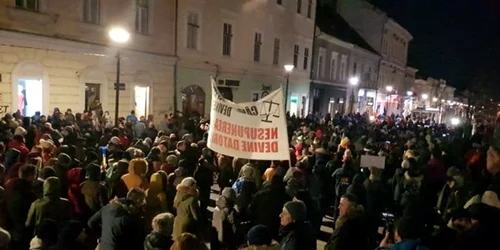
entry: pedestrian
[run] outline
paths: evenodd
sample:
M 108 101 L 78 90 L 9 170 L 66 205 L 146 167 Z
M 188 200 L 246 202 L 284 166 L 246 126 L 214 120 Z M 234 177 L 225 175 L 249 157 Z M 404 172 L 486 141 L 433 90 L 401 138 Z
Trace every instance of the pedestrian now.
M 146 236 L 144 243 L 144 250 L 170 249 L 173 244 L 172 234 L 173 230 L 174 216 L 170 213 L 162 213 L 155 216 L 152 221 L 152 232 Z
M 300 201 L 289 201 L 284 206 L 280 215 L 281 224 L 280 233 L 278 237 L 281 250 L 316 250 L 316 240 L 313 235 L 314 235 L 312 227 L 310 223 L 306 222 L 307 216 L 307 209 L 304 203 Z
M 202 231 L 197 227 L 202 226 L 201 220 L 201 213 L 199 205 L 199 193 L 197 189 L 197 185 L 195 180 L 191 177 L 186 177 L 177 187 L 177 193 L 174 200 L 174 207 L 176 211 L 176 216 L 174 221 L 173 234 L 173 238 L 176 239 L 182 234 L 187 232 L 195 235 Z

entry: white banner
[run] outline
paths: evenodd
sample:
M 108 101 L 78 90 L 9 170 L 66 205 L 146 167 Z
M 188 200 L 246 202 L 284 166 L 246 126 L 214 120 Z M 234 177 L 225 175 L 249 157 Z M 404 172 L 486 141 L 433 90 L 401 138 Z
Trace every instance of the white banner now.
M 212 98 L 210 118 L 210 126 L 207 147 L 214 151 L 228 156 L 256 160 L 289 160 L 290 156 L 286 122 L 283 101 L 283 96 L 281 88 L 254 102 L 240 103 L 235 103 L 224 98 L 220 93 L 214 80 L 212 78 Z

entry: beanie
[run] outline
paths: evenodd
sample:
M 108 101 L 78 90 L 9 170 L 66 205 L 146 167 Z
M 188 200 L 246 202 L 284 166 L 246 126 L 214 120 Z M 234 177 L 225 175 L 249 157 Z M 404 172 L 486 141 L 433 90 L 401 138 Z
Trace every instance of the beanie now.
M 187 177 L 183 179 L 179 185 L 183 187 L 196 187 L 196 182 L 194 178 L 190 177 Z
M 285 209 L 289 212 L 291 216 L 294 221 L 305 221 L 306 219 L 306 208 L 305 204 L 301 201 L 290 201 L 284 204 Z
M 247 235 L 248 241 L 248 245 L 253 246 L 257 246 L 270 245 L 272 241 L 272 239 L 268 227 L 264 225 L 256 225 L 250 229 Z

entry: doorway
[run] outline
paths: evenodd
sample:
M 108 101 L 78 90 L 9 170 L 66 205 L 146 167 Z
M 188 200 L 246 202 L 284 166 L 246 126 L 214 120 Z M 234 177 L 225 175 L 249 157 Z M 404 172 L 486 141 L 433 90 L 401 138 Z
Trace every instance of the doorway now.
M 85 111 L 90 111 L 94 110 L 96 105 L 94 104 L 100 103 L 101 90 L 100 89 L 101 84 L 91 83 L 86 83 L 85 86 Z
M 143 116 L 147 118 L 149 111 L 150 91 L 150 87 L 137 86 L 136 85 L 134 89 L 135 95 L 134 93 L 135 101 L 135 113 L 137 117 L 139 117 Z
M 41 108 L 43 105 L 43 87 L 41 79 L 19 79 L 17 84 L 18 94 L 18 108 L 22 116 L 29 117 L 33 116 L 37 112 L 42 112 Z
M 194 112 L 200 115 L 204 115 L 205 109 L 205 93 L 202 88 L 196 85 L 192 85 L 182 90 L 182 110 L 183 114 L 187 116 L 191 116 Z

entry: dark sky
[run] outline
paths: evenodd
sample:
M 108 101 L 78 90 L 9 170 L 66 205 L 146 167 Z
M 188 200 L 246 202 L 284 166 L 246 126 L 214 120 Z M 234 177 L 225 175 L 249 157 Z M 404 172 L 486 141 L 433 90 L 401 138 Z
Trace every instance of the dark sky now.
M 498 86 L 500 81 L 500 0 L 372 0 L 375 4 L 408 30 L 414 37 L 409 49 L 409 65 L 418 68 L 422 77 L 442 78 L 450 82 L 450 84 L 459 88 L 465 88 L 469 86 L 477 86 L 476 81 L 489 81 L 488 85 Z

